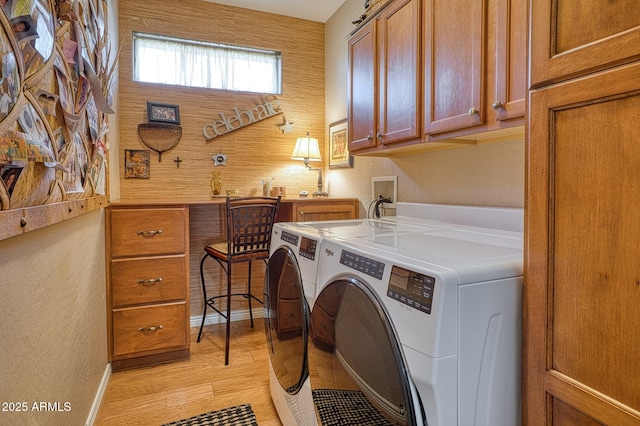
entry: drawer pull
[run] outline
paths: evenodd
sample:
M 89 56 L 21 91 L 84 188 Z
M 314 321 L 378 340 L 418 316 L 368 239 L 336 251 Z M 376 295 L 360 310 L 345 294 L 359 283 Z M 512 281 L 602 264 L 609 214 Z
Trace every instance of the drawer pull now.
M 157 330 L 160 330 L 164 328 L 161 324 L 157 326 L 145 327 L 138 328 L 138 332 L 153 332 Z
M 163 281 L 163 279 L 164 278 L 160 277 L 155 279 L 151 279 L 141 280 L 143 279 L 137 280 L 138 285 L 139 284 L 148 284 L 159 283 Z
M 149 231 L 137 231 L 137 235 L 158 235 L 163 233 L 163 231 L 161 230 L 151 230 Z

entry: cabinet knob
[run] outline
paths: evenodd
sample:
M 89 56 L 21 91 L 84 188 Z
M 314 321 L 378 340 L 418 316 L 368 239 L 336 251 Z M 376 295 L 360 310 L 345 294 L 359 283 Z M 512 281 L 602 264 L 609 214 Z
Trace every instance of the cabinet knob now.
M 477 116 L 479 114 L 479 110 L 474 106 L 475 107 L 471 107 L 468 112 L 468 115 L 472 117 L 475 116 Z
M 492 104 L 492 108 L 497 111 L 497 110 L 504 109 L 504 105 L 501 101 L 497 100 Z
M 299 215 L 303 216 L 305 214 L 304 211 L 299 211 Z
M 384 137 L 384 135 L 380 132 L 379 131 L 376 135 L 377 138 L 380 139 Z
M 373 139 L 373 137 L 370 133 L 367 137 L 367 140 L 372 141 Z

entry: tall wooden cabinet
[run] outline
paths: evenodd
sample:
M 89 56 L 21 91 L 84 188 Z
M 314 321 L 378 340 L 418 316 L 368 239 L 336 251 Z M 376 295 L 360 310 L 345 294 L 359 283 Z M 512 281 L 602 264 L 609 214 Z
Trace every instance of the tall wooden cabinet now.
M 545 1 L 531 0 L 531 13 L 529 121 L 527 138 L 526 185 L 527 203 L 526 214 L 523 388 L 523 425 L 640 425 L 640 284 L 640 213 L 640 17 L 634 0 L 606 2 L 595 0 L 575 2 L 569 0 Z
M 560 0 L 554 1 L 547 0 L 537 2 L 531 1 L 531 42 L 530 83 L 535 87 L 545 84 L 561 81 L 637 60 L 640 55 L 640 15 L 638 11 L 638 2 L 634 0 L 620 0 L 613 2 L 603 2 L 595 0 L 584 1 L 579 4 L 570 0 Z
M 396 0 L 383 10 L 380 15 L 368 22 L 353 35 L 348 41 L 349 59 L 349 117 L 350 139 L 349 147 L 351 151 L 380 148 L 408 141 L 420 140 L 421 133 L 421 113 L 420 74 L 421 65 L 420 38 L 420 10 L 421 0 Z

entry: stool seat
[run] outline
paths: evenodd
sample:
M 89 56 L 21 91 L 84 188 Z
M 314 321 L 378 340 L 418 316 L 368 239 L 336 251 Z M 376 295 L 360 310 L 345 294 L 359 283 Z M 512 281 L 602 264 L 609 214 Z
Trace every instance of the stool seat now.
M 263 249 L 250 252 L 245 252 L 234 254 L 233 259 L 234 262 L 243 262 L 255 260 L 269 259 L 269 250 L 261 250 Z M 204 249 L 208 255 L 221 260 L 227 262 L 229 258 L 227 243 L 217 243 L 206 246 Z
M 231 297 L 236 296 L 241 296 L 248 300 L 249 313 L 252 327 L 254 327 L 251 301 L 263 302 L 251 293 L 251 283 L 252 261 L 259 260 L 266 262 L 269 257 L 271 234 L 281 197 L 248 197 L 236 198 L 226 197 L 226 221 L 227 241 L 210 244 L 204 247 L 204 255 L 200 263 L 200 274 L 204 300 L 203 315 L 197 341 L 200 342 L 208 308 L 212 309 L 226 320 L 225 353 L 225 365 L 229 364 L 229 344 L 231 309 Z M 225 294 L 208 297 L 205 280 L 204 265 L 206 258 L 211 258 L 217 261 L 227 275 L 227 286 Z M 232 293 L 232 265 L 241 262 L 248 262 L 247 292 L 237 293 Z M 220 298 L 226 298 L 226 312 L 220 311 L 214 302 Z

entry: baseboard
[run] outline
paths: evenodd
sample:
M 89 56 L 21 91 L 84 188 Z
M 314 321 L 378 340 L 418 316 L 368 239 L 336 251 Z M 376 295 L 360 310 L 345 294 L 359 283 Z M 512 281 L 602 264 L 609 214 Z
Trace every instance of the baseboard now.
M 207 315 L 205 319 L 205 325 L 209 325 L 223 323 L 225 322 L 224 318 L 216 312 L 212 310 L 208 310 Z M 250 319 L 249 311 L 250 310 L 247 309 L 243 310 L 231 311 L 231 322 L 235 321 L 246 320 Z M 200 327 L 202 320 L 202 314 L 190 317 L 190 327 Z M 261 305 L 259 308 L 253 308 L 253 319 L 259 319 L 263 318 L 264 309 Z
M 108 363 L 105 369 L 101 382 L 94 400 L 86 422 L 85 426 L 93 426 L 105 392 L 111 373 L 111 365 L 112 364 Z

